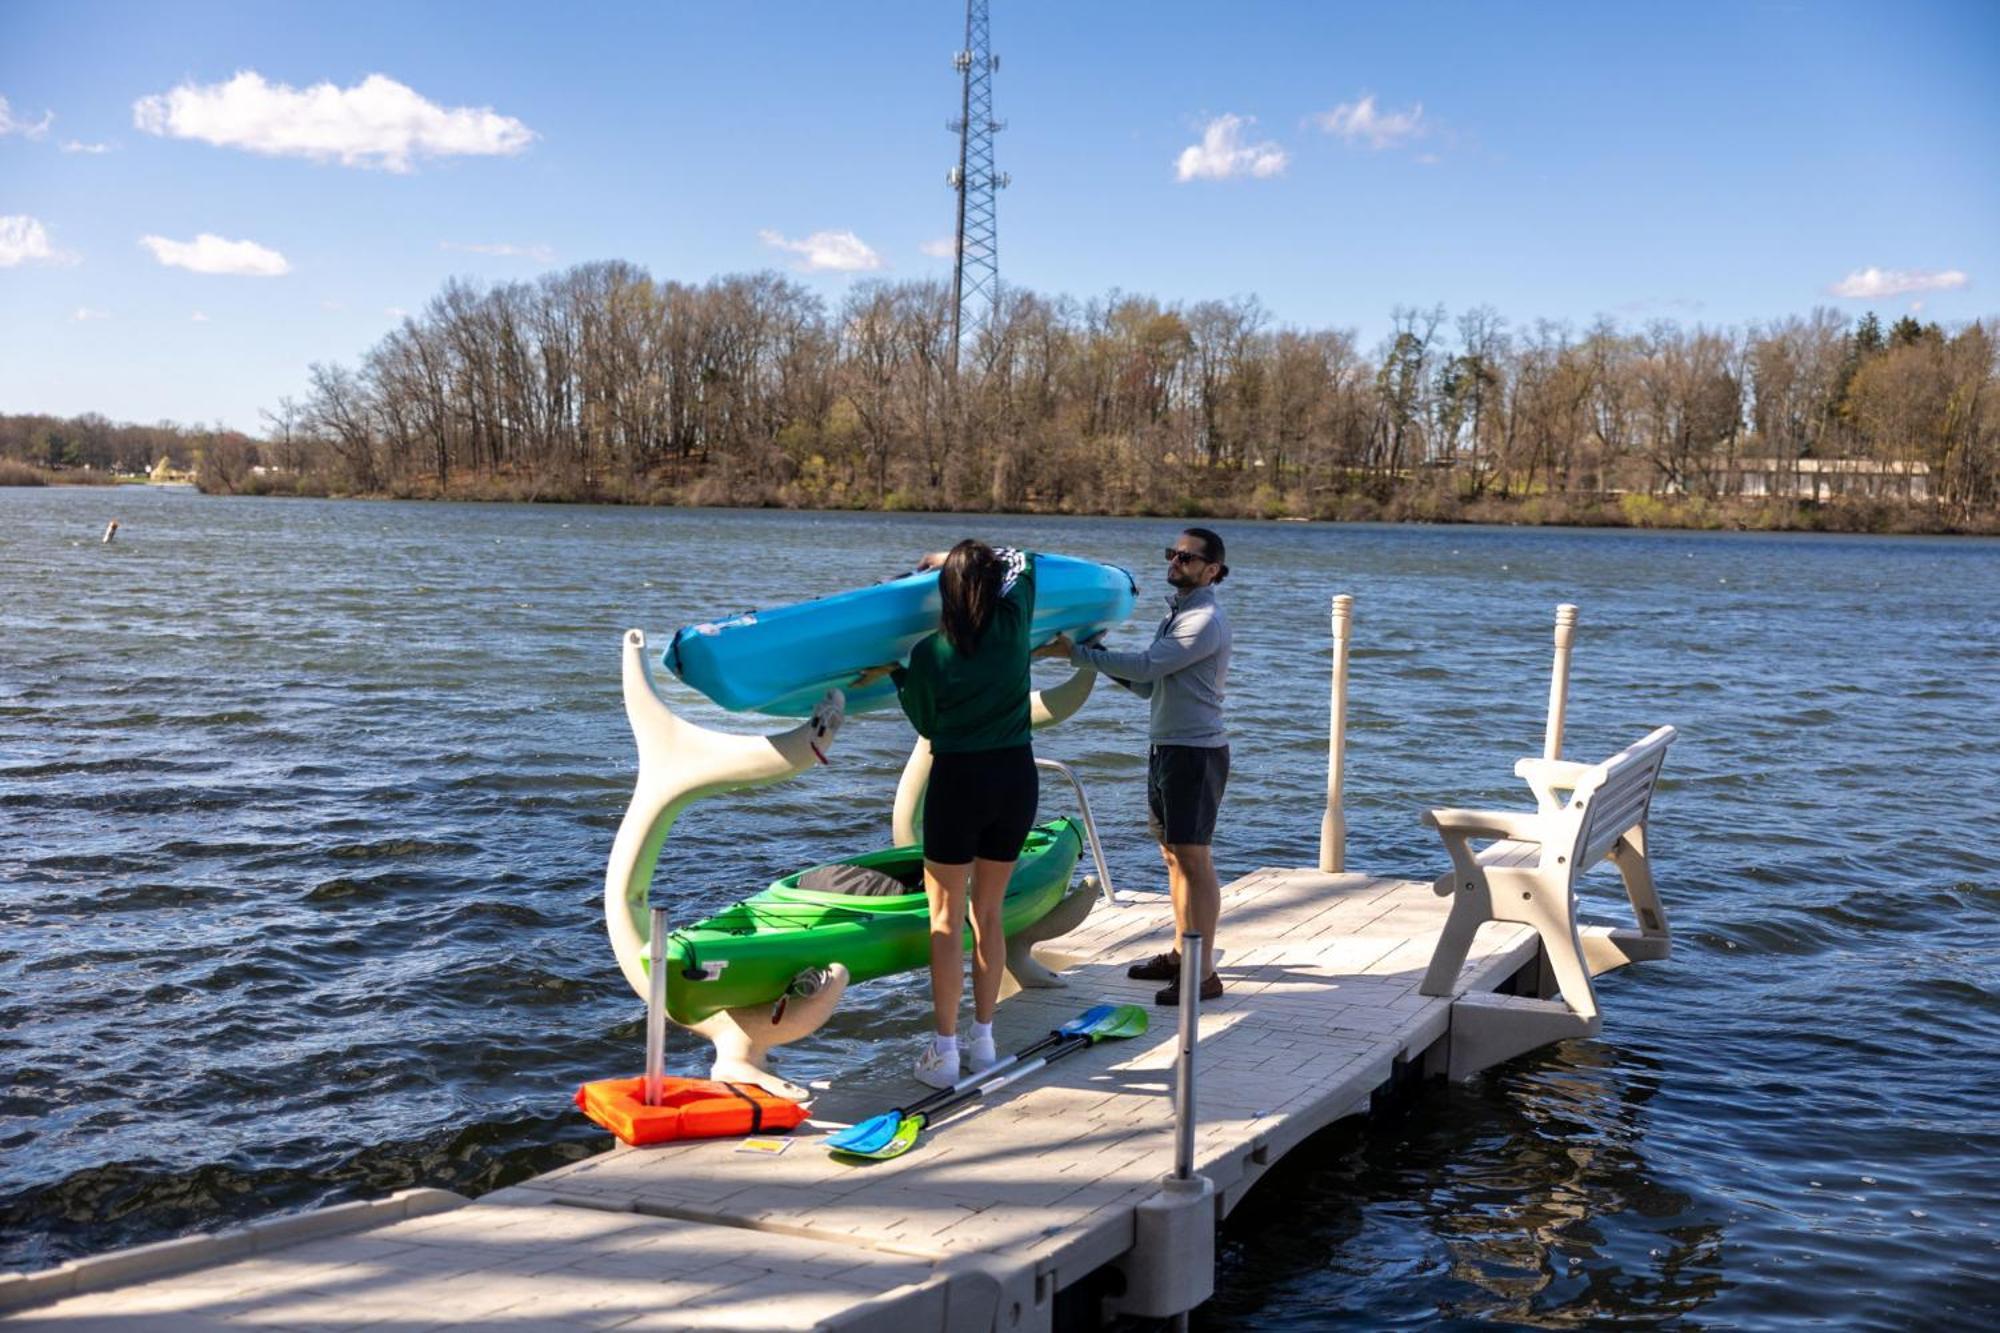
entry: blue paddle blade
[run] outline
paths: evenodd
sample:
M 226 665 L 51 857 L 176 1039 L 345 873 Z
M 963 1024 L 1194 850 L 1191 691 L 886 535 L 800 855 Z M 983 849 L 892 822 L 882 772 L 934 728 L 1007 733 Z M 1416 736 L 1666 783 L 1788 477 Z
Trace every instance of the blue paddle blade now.
M 1115 1009 L 1115 1005 L 1101 1004 L 1091 1008 L 1063 1025 L 1059 1030 L 1063 1035 L 1074 1035 L 1088 1030 L 1111 1015 Z
M 828 1136 L 825 1145 L 829 1150 L 866 1155 L 878 1151 L 894 1138 L 905 1117 L 901 1110 L 893 1110 L 875 1116 Z
M 920 1112 L 906 1118 L 893 1136 L 880 1146 L 867 1151 L 847 1150 L 844 1155 L 859 1159 L 888 1160 L 901 1156 L 914 1146 L 920 1132 L 926 1123 L 926 1117 Z

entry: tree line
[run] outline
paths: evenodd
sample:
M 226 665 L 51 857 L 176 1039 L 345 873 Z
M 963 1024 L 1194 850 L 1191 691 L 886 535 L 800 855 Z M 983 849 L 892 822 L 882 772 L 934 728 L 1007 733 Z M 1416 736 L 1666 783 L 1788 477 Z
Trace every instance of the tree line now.
M 1117 291 L 1085 302 L 1011 288 L 953 363 L 949 291 L 941 281 L 863 281 L 834 304 L 778 273 L 728 276 L 697 285 L 657 280 L 632 264 L 606 261 L 490 288 L 454 280 L 352 365 L 313 364 L 303 393 L 269 410 L 261 443 L 215 441 L 203 452 L 202 483 L 210 489 L 795 506 L 1597 521 L 1671 512 L 1685 521 L 1732 514 L 1746 464 L 1844 458 L 1927 471 L 1921 505 L 1892 496 L 1852 504 L 1861 526 L 1880 523 L 1884 506 L 1924 511 L 1914 525 L 1981 526 L 2000 512 L 2000 367 L 1990 326 L 1848 319 L 1826 308 L 1737 330 L 1670 322 L 1511 325 L 1494 310 L 1397 309 L 1382 345 L 1364 351 L 1351 331 L 1280 326 L 1254 298 L 1175 304 Z M 1779 489 L 1776 523 L 1796 521 L 1802 507 Z
M 164 459 L 172 472 L 189 472 L 205 454 L 218 448 L 254 449 L 257 443 L 252 437 L 217 426 L 185 426 L 169 421 L 150 424 L 115 423 L 101 414 L 89 413 L 67 418 L 44 414 L 0 414 L 0 459 L 45 475 L 74 480 L 77 473 L 136 476 L 148 474 Z

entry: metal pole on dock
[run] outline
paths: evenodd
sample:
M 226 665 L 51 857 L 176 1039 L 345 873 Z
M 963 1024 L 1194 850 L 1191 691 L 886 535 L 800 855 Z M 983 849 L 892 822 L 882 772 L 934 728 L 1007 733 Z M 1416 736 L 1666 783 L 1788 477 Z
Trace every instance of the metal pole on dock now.
M 1344 749 L 1348 650 L 1352 617 L 1353 596 L 1341 593 L 1332 599 L 1331 613 L 1333 652 L 1331 693 L 1327 801 L 1322 823 L 1318 870 L 1324 873 L 1343 873 L 1346 829 L 1343 809 Z
M 1196 1109 L 1194 1084 L 1195 1074 L 1194 1056 L 1198 1033 L 1200 990 L 1203 978 L 1204 940 L 1200 933 L 1184 933 L 1180 939 L 1181 963 L 1177 1076 L 1174 1104 L 1176 1121 L 1174 1179 L 1187 1180 L 1193 1178 L 1194 1130 Z
M 650 908 L 649 954 L 650 958 L 644 1094 L 644 1105 L 659 1106 L 663 1089 L 667 982 L 666 943 L 666 914 L 664 908 Z
M 1576 605 L 1564 603 L 1557 606 L 1554 633 L 1555 652 L 1543 757 L 1548 760 L 1559 760 L 1561 755 L 1571 648 L 1578 614 Z

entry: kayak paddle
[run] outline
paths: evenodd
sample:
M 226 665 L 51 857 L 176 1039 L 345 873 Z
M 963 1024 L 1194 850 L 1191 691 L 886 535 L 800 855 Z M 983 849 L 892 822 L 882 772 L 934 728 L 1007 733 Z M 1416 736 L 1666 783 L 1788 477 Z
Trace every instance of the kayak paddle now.
M 907 1153 L 923 1129 L 946 1111 L 1020 1080 L 1068 1054 L 1101 1041 L 1142 1035 L 1147 1029 L 1147 1011 L 1139 1005 L 1097 1006 L 1002 1062 L 904 1108 L 882 1114 L 828 1137 L 828 1149 L 842 1156 L 882 1161 Z
M 1115 1006 L 1100 1003 L 1028 1046 L 999 1060 L 995 1065 L 974 1073 L 946 1088 L 939 1089 L 911 1104 L 872 1117 L 829 1136 L 826 1144 L 831 1150 L 865 1154 L 877 1151 L 888 1144 L 905 1118 L 915 1113 L 928 1110 L 952 1096 L 989 1079 L 997 1072 L 1039 1054 L 1065 1036 L 1081 1033 L 1109 1019 L 1116 1011 Z

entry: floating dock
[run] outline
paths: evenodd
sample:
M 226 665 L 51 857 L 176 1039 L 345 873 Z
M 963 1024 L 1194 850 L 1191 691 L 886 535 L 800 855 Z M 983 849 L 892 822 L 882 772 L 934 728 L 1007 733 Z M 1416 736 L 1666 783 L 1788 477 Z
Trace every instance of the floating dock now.
M 1173 1157 L 1174 1011 L 1164 1008 L 1148 1036 L 1090 1049 L 928 1130 L 915 1150 L 893 1161 L 848 1166 L 821 1151 L 812 1125 L 795 1131 L 782 1155 L 746 1154 L 728 1139 L 615 1150 L 470 1202 L 434 1189 L 96 1257 L 0 1282 L 9 1329 L 458 1328 L 1036 1330 L 1118 1313 L 1172 1315 L 1158 1305 L 1212 1284 L 1214 1225 L 1290 1150 L 1316 1131 L 1360 1112 L 1407 1067 L 1445 1071 L 1455 1000 L 1418 992 L 1450 905 L 1427 883 L 1266 868 L 1225 886 L 1222 919 L 1224 997 L 1201 1008 L 1195 1166 L 1208 1183 L 1193 1227 L 1160 1226 L 1157 1204 Z M 1025 1043 L 1097 1001 L 1149 1003 L 1155 984 L 1127 981 L 1122 968 L 1172 935 L 1166 896 L 1129 894 L 1041 953 L 1067 968 L 1065 989 L 1022 991 L 1001 1004 L 995 1030 L 1003 1050 Z M 1467 996 L 1536 988 L 1540 950 L 1532 929 L 1507 925 L 1482 932 L 1459 980 Z M 919 1095 L 900 1045 L 815 1105 L 816 1124 L 853 1121 Z
M 1328 784 L 1318 869 L 1261 869 L 1223 888 L 1219 935 L 1225 996 L 1201 1006 L 1191 1055 L 1168 1008 L 1146 1036 L 1094 1046 L 944 1118 L 902 1158 L 855 1164 L 830 1157 L 819 1137 L 923 1094 L 909 1074 L 910 1043 L 891 1044 L 813 1103 L 814 1120 L 767 1153 L 730 1139 L 617 1149 L 472 1201 L 429 1188 L 103 1255 L 32 1274 L 0 1274 L 0 1322 L 8 1329 L 112 1330 L 537 1328 L 1025 1331 L 1095 1327 L 1112 1317 L 1179 1318 L 1213 1294 L 1216 1226 L 1290 1150 L 1410 1076 L 1464 1076 L 1542 1045 L 1599 1031 L 1595 975 L 1669 952 L 1668 930 L 1647 855 L 1647 811 L 1673 729 L 1664 727 L 1595 766 L 1559 759 L 1575 607 L 1559 607 L 1545 753 L 1515 765 L 1535 795 L 1534 811 L 1431 810 L 1451 866 L 1434 884 L 1346 873 L 1341 804 L 1349 598 L 1336 598 Z M 1100 1002 L 1149 1004 L 1158 985 L 1127 980 L 1125 966 L 1171 942 L 1174 926 L 1166 894 L 1126 894 L 1033 951 L 1061 985 L 1023 990 L 1001 1002 L 994 1029 L 1001 1050 L 1017 1049 Z M 1608 862 L 1622 879 L 1635 927 L 1581 926 L 1574 916 L 1578 875 Z M 627 638 L 627 699 L 649 700 L 635 634 Z M 810 760 L 780 753 L 775 737 L 766 767 L 775 775 Z

